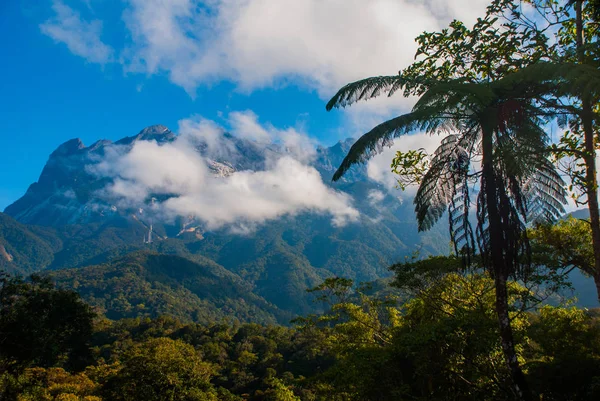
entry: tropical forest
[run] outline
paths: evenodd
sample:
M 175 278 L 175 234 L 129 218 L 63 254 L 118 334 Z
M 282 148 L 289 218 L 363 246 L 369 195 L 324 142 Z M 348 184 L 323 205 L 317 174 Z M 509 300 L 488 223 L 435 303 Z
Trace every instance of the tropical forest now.
M 330 147 L 317 145 L 295 128 L 260 123 L 255 112 L 226 112 L 211 120 L 196 117 L 179 121 L 176 133 L 159 124 L 118 140 L 107 129 L 104 139 L 86 147 L 81 139 L 70 139 L 51 153 L 38 180 L 8 203 L 0 217 L 0 401 L 397 401 L 573 401 L 600 400 L 600 213 L 597 152 L 600 148 L 600 0 L 487 0 L 477 15 L 445 21 L 445 28 L 419 31 L 409 62 L 386 75 L 360 76 L 339 85 L 324 61 L 311 60 L 310 32 L 294 32 L 306 36 L 305 54 L 288 75 L 309 80 L 324 121 L 368 110 L 370 117 L 361 119 L 361 133 Z M 201 41 L 202 34 L 235 47 L 239 36 L 223 33 L 233 20 L 232 33 L 246 27 L 242 14 L 228 14 L 223 1 L 124 2 L 125 49 L 88 35 L 119 36 L 99 20 L 100 1 L 52 3 L 53 17 L 35 28 L 37 35 L 87 61 L 79 67 L 108 77 L 116 67 L 124 70 L 102 83 L 146 75 L 146 82 L 130 94 L 152 98 L 153 85 L 180 85 L 197 106 L 226 83 L 205 83 L 199 69 L 220 65 L 206 74 L 240 86 L 229 95 L 228 109 L 240 97 L 292 92 L 286 79 L 265 90 L 251 85 L 252 69 L 268 71 L 270 60 L 289 56 L 284 45 L 272 55 L 261 47 L 247 50 L 261 57 L 228 75 L 236 57 L 254 58 L 241 50 L 223 53 Z M 268 23 L 251 25 L 254 34 L 276 25 L 282 36 L 295 19 L 309 18 L 299 0 L 248 10 L 251 20 L 269 16 Z M 315 35 L 337 29 L 336 20 L 351 14 L 355 2 L 320 1 L 311 10 L 333 7 L 336 16 L 315 28 Z M 396 5 L 400 14 L 418 6 L 434 10 L 471 7 L 467 1 L 372 1 Z M 365 25 L 355 25 L 356 34 L 344 38 L 347 63 Z M 374 180 L 377 159 L 392 184 Z M 294 10 L 291 20 L 278 21 L 280 7 Z M 397 27 L 401 17 L 387 13 L 382 18 Z M 154 71 L 164 71 L 160 83 L 152 83 Z M 242 42 L 249 48 L 253 36 L 246 32 Z M 21 4 L 29 19 L 38 12 Z M 135 18 L 154 18 L 150 28 Z M 278 34 L 260 40 L 278 44 Z M 303 73 L 319 69 L 311 82 Z M 65 87 L 73 97 L 83 88 Z M 214 51 L 224 58 L 201 58 Z M 84 97 L 95 97 L 91 83 Z M 160 110 L 171 108 L 163 97 Z M 239 7 L 260 6 L 253 0 Z

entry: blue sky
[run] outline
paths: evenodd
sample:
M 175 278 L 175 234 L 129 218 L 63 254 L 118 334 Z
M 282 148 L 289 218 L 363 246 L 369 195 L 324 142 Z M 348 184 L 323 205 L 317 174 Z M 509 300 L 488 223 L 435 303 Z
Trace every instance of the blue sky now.
M 36 181 L 49 155 L 58 145 L 71 138 L 80 137 L 87 146 L 99 139 L 117 139 L 134 134 L 150 124 L 164 124 L 177 132 L 180 120 L 201 118 L 210 120 L 227 129 L 231 124 L 230 112 L 243 112 L 254 116 L 262 127 L 292 128 L 327 146 L 347 136 L 356 136 L 372 125 L 406 108 L 409 103 L 403 99 L 384 100 L 328 114 L 324 108 L 325 101 L 344 83 L 367 76 L 394 73 L 411 61 L 414 50 L 413 38 L 423 30 L 439 29 L 453 18 L 471 20 L 482 11 L 486 1 L 478 0 L 467 8 L 461 0 L 429 0 L 421 2 L 406 0 L 212 0 L 202 2 L 193 0 L 12 0 L 0 2 L 0 75 L 2 79 L 0 94 L 0 119 L 2 126 L 0 155 L 0 210 L 21 196 L 32 182 Z

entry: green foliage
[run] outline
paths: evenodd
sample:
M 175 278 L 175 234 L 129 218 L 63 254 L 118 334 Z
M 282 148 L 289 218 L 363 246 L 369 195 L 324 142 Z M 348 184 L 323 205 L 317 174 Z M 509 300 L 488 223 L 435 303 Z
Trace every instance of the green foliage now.
M 76 292 L 69 290 L 55 289 L 49 280 L 36 276 L 27 281 L 2 274 L 0 278 L 0 356 L 4 369 L 19 370 L 32 365 L 44 367 L 60 366 L 79 367 L 87 362 L 89 342 L 92 332 L 92 326 L 95 315 L 91 307 L 84 303 Z
M 70 373 L 61 368 L 29 368 L 17 376 L 13 376 L 6 374 L 0 378 L 0 389 L 2 389 L 2 399 L 8 401 L 102 401 L 101 397 L 97 395 L 100 386 L 84 373 Z
M 589 221 L 575 218 L 571 216 L 566 219 L 561 220 L 554 224 L 543 224 L 530 229 L 529 234 L 532 239 L 536 258 L 536 263 L 545 265 L 555 270 L 576 268 L 588 275 L 594 275 L 595 270 L 594 261 L 594 253 L 592 247 L 591 227 Z
M 53 230 L 27 226 L 19 223 L 4 213 L 0 213 L 0 269 L 12 274 L 30 274 L 51 264 L 54 258 L 54 252 L 62 245 L 61 241 Z
M 416 293 L 426 290 L 444 278 L 448 274 L 461 272 L 465 269 L 461 259 L 455 256 L 434 256 L 432 257 L 416 260 L 408 260 L 403 263 L 394 264 L 390 268 L 395 274 L 394 279 L 391 285 L 404 290 Z
M 405 190 L 408 186 L 420 184 L 425 173 L 429 168 L 429 162 L 427 154 L 422 148 L 418 150 L 408 150 L 407 152 L 397 151 L 395 156 L 391 164 L 391 171 L 398 176 L 397 181 L 399 189 Z
M 36 366 L 38 361 L 17 364 L 32 366 L 16 373 L 6 372 L 0 376 L 0 398 L 11 401 L 48 400 L 181 400 L 326 401 L 385 401 L 394 399 L 499 401 L 509 399 L 510 375 L 503 361 L 494 307 L 494 281 L 480 274 L 467 275 L 456 271 L 461 262 L 455 258 L 432 258 L 396 266 L 397 282 L 406 288 L 413 285 L 412 298 L 399 304 L 395 297 L 371 296 L 373 289 L 352 286 L 352 280 L 332 278 L 313 289 L 313 294 L 330 305 L 326 313 L 299 319 L 295 328 L 254 324 L 206 324 L 184 323 L 170 317 L 125 319 L 117 321 L 97 320 L 89 365 L 83 372 Z M 551 400 L 588 400 L 597 396 L 600 373 L 600 321 L 593 313 L 577 309 L 543 307 L 538 311 L 524 312 L 519 301 L 527 290 L 517 283 L 509 283 L 510 316 L 515 333 L 516 350 L 536 397 Z
M 574 308 L 566 309 L 547 306 L 541 309 L 538 315 L 533 316 L 530 332 L 531 342 L 527 355 L 529 376 L 532 384 L 545 400 L 591 400 L 600 398 L 600 321 L 597 315 L 586 311 Z
M 504 364 L 494 309 L 495 297 L 493 280 L 481 275 L 464 276 L 453 273 L 442 273 L 437 280 L 424 286 L 400 309 L 388 300 L 360 296 L 353 301 L 335 305 L 327 314 L 300 321 L 302 331 L 322 330 L 325 334 L 324 344 L 336 357 L 334 365 L 313 379 L 317 399 L 362 400 L 416 399 L 429 400 L 503 400 L 510 389 L 508 372 Z M 527 342 L 528 317 L 515 306 L 512 316 L 521 359 Z M 513 305 L 525 290 L 517 284 L 510 284 L 510 301 Z M 434 259 L 429 262 L 430 267 L 436 263 Z
M 351 293 L 351 289 L 353 284 L 353 281 L 349 279 L 337 277 L 325 279 L 322 283 L 315 287 L 307 290 L 307 292 L 314 293 L 319 293 L 315 300 L 331 303 L 344 303 Z
M 583 158 L 587 154 L 581 133 L 576 133 L 571 130 L 564 132 L 557 143 L 550 145 L 552 156 L 560 171 L 565 173 L 570 179 L 568 187 L 570 196 L 577 205 L 581 205 L 585 203 L 583 199 L 585 194 L 585 189 L 587 185 L 586 172 L 586 164 Z
M 297 397 L 287 384 L 286 385 L 281 379 L 273 378 L 267 381 L 269 388 L 262 393 L 263 399 L 266 401 L 301 401 L 301 398 Z
M 395 343 L 398 348 L 412 358 L 415 385 L 423 395 L 431 399 L 446 399 L 448 388 L 465 399 L 501 399 L 509 388 L 508 372 L 505 367 L 494 308 L 495 297 L 493 280 L 479 275 L 467 277 L 451 273 L 422 292 L 413 300 L 407 304 L 401 331 L 397 334 Z M 523 316 L 512 321 L 518 337 L 524 325 Z
M 171 315 L 186 321 L 209 322 L 227 318 L 234 318 L 244 321 L 251 320 L 270 324 L 276 321 L 286 322 L 286 315 L 260 297 L 253 294 L 250 287 L 238 277 L 212 262 L 206 259 L 196 262 L 174 255 L 163 255 L 150 252 L 136 252 L 103 265 L 57 271 L 51 276 L 60 286 L 77 290 L 85 300 L 105 313 L 109 319 L 116 319 L 147 316 L 156 317 L 165 314 Z
M 122 364 L 114 376 L 109 377 L 102 389 L 106 399 L 115 400 L 132 400 L 136 399 L 151 401 L 171 400 L 176 401 L 205 401 L 218 400 L 216 391 L 210 383 L 210 379 L 214 374 L 214 369 L 211 364 L 204 362 L 193 346 L 180 341 L 166 338 L 155 338 L 136 345 L 130 349 L 124 354 Z

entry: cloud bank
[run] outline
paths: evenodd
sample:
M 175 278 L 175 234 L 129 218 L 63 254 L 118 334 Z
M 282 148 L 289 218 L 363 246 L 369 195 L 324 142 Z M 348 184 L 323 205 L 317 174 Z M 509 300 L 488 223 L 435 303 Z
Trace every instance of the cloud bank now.
M 336 191 L 324 184 L 318 171 L 306 164 L 304 145 L 311 141 L 303 134 L 291 129 L 279 130 L 273 127 L 260 125 L 256 116 L 249 112 L 238 112 L 228 115 L 235 134 L 244 139 L 251 138 L 252 146 L 260 150 L 267 150 L 272 141 L 280 143 L 288 151 L 281 153 L 266 153 L 265 169 L 258 171 L 235 171 L 230 167 L 215 161 L 225 157 L 234 157 L 238 149 L 215 122 L 199 118 L 180 121 L 179 136 L 173 142 L 161 144 L 154 141 L 138 141 L 130 148 L 114 146 L 107 151 L 104 159 L 89 169 L 96 175 L 112 178 L 112 183 L 104 189 L 102 195 L 117 202 L 117 206 L 130 208 L 145 207 L 151 197 L 168 198 L 154 203 L 152 211 L 163 218 L 172 219 L 178 216 L 191 216 L 202 221 L 208 229 L 230 228 L 237 231 L 246 231 L 258 224 L 287 215 L 293 216 L 303 212 L 311 212 L 330 215 L 334 226 L 340 226 L 358 218 L 358 211 L 352 207 L 352 200 L 349 195 Z M 215 169 L 208 168 L 216 163 L 228 173 L 215 176 Z M 203 156 L 198 151 L 199 147 L 203 149 Z
M 291 85 L 312 91 L 323 100 L 330 98 L 343 84 L 370 76 L 394 74 L 412 62 L 416 48 L 414 38 L 424 31 L 440 30 L 456 17 L 470 24 L 483 12 L 490 0 L 472 0 L 467 8 L 463 0 L 238 0 L 125 0 L 110 3 L 121 7 L 120 13 L 112 13 L 102 21 L 108 27 L 119 27 L 109 37 L 115 39 L 114 48 L 102 41 L 102 22 L 97 19 L 87 20 L 74 9 L 82 7 L 80 0 L 66 0 L 54 0 L 54 16 L 40 26 L 43 33 L 67 45 L 73 53 L 95 63 L 119 63 L 126 74 L 139 74 L 147 77 L 164 76 L 194 97 L 199 87 L 206 87 L 224 81 L 233 83 L 236 91 L 248 94 L 258 89 L 275 88 Z M 338 138 L 357 137 L 383 121 L 410 108 L 414 101 L 398 95 L 392 98 L 383 97 L 360 103 L 344 111 L 341 125 L 335 134 Z M 101 17 L 100 1 L 83 13 Z M 259 135 L 266 141 L 270 134 L 258 130 L 248 135 Z M 114 14 L 122 16 L 114 20 Z
M 225 80 L 235 83 L 242 92 L 265 87 L 276 87 L 290 83 L 317 90 L 321 97 L 329 97 L 340 86 L 354 80 L 380 74 L 393 74 L 411 62 L 416 48 L 414 38 L 423 31 L 439 29 L 455 18 L 471 21 L 484 10 L 489 0 L 472 0 L 466 8 L 463 0 L 301 0 L 123 0 L 122 21 L 110 21 L 111 24 L 125 24 L 125 36 L 117 59 L 127 73 L 164 74 L 175 84 L 181 86 L 193 96 L 199 86 Z M 64 42 L 72 52 L 92 62 L 105 63 L 111 60 L 111 48 L 100 41 L 101 23 L 97 20 L 87 22 L 75 11 L 58 0 L 54 0 L 55 17 L 41 25 L 42 32 L 60 42 Z

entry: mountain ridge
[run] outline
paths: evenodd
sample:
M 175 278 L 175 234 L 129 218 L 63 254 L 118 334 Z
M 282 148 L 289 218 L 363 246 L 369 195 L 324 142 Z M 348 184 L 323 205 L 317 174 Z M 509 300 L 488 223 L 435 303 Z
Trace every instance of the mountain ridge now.
M 155 141 L 163 146 L 172 143 L 178 137 L 164 126 L 149 126 L 137 134 L 114 142 L 102 139 L 87 147 L 78 139 L 65 142 L 52 153 L 37 182 L 32 184 L 24 196 L 5 209 L 6 216 L 25 230 L 31 232 L 50 230 L 55 242 L 53 247 L 38 244 L 44 256 L 33 264 L 25 259 L 23 268 L 12 262 L 12 271 L 27 274 L 37 271 L 67 271 L 72 275 L 85 273 L 89 266 L 122 265 L 120 260 L 133 252 L 150 252 L 184 258 L 194 263 L 208 260 L 240 278 L 256 295 L 288 316 L 313 312 L 316 307 L 305 290 L 318 284 L 327 277 L 344 276 L 360 282 L 376 280 L 390 275 L 387 267 L 420 249 L 422 256 L 447 252 L 449 239 L 443 223 L 427 233 L 418 233 L 412 204 L 400 201 L 379 184 L 369 180 L 366 166 L 357 166 L 341 182 L 333 183 L 329 180 L 351 145 L 352 140 L 344 140 L 330 147 L 317 147 L 308 166 L 317 170 L 326 186 L 353 199 L 352 206 L 359 211 L 359 219 L 342 226 L 335 226 L 327 215 L 307 210 L 258 223 L 249 233 L 235 233 L 226 227 L 209 229 L 193 216 L 183 215 L 170 220 L 162 220 L 149 214 L 154 203 L 164 202 L 171 198 L 168 194 L 145 200 L 143 205 L 124 208 L 98 195 L 111 182 L 110 178 L 100 177 L 92 173 L 92 168 L 116 151 L 128 154 L 136 142 Z M 231 152 L 204 159 L 214 179 L 225 180 L 233 172 L 260 172 L 270 163 L 269 158 L 286 156 L 288 151 L 282 144 L 273 143 L 264 145 L 223 132 L 222 136 Z M 201 143 L 194 147 L 200 155 L 210 154 L 209 144 Z

